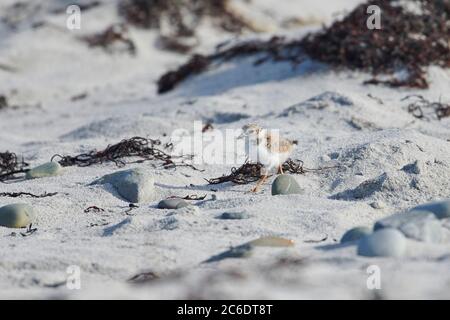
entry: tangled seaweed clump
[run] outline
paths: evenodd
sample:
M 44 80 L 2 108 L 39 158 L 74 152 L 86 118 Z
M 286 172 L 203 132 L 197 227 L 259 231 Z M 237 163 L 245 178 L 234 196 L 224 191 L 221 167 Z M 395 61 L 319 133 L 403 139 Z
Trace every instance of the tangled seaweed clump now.
M 239 16 L 235 14 L 230 6 L 230 0 L 123 0 L 119 2 L 119 14 L 124 17 L 127 22 L 135 26 L 148 29 L 155 29 L 172 28 L 173 35 L 178 36 L 191 36 L 195 34 L 195 30 L 204 18 L 208 17 L 212 18 L 216 25 L 227 31 L 234 32 L 240 32 L 246 28 L 251 28 Z
M 429 112 L 431 109 L 431 114 L 438 120 L 442 120 L 442 119 L 450 117 L 450 104 L 439 102 L 431 102 L 420 95 L 413 95 L 405 97 L 402 101 L 412 100 L 408 106 L 408 112 L 416 118 L 419 119 L 430 120 Z
M 134 43 L 128 35 L 128 29 L 125 25 L 121 24 L 117 24 L 109 27 L 105 30 L 99 33 L 82 37 L 81 40 L 87 43 L 91 47 L 100 47 L 108 51 L 113 51 L 114 47 L 119 44 L 123 46 L 125 51 L 132 55 L 136 55 L 136 47 Z
M 288 43 L 284 37 L 273 36 L 269 41 L 253 40 L 242 42 L 230 47 L 219 46 L 214 54 L 204 55 L 197 54 L 192 56 L 190 60 L 176 70 L 170 71 L 159 78 L 158 83 L 158 93 L 162 94 L 173 90 L 177 85 L 193 75 L 200 74 L 206 71 L 214 65 L 237 58 L 247 56 L 259 54 L 261 55 L 254 63 L 258 65 L 268 61 L 289 61 L 294 64 L 300 63 L 304 57 L 299 46 L 298 42 L 292 42 Z
M 428 88 L 429 84 L 425 76 L 425 67 L 432 65 L 437 65 L 445 68 L 450 66 L 450 0 L 409 0 L 408 3 L 420 9 L 420 12 L 409 10 L 398 0 L 376 0 L 370 1 L 370 5 L 378 5 L 381 9 L 381 30 L 372 30 L 366 27 L 368 3 L 362 4 L 342 20 L 336 22 L 329 27 L 318 33 L 309 35 L 302 40 L 302 46 L 307 54 L 313 58 L 337 67 L 344 67 L 354 70 L 361 70 L 371 72 L 376 77 L 366 83 L 373 84 L 383 83 L 393 87 L 399 87 L 403 86 L 423 89 Z M 407 71 L 406 79 L 377 80 L 378 75 L 392 75 L 401 71 Z
M 222 176 L 217 178 L 207 179 L 207 182 L 212 185 L 219 184 L 226 182 L 230 182 L 241 185 L 247 184 L 258 181 L 263 175 L 263 165 L 257 163 L 245 162 L 241 167 L 237 168 L 232 168 L 230 174 Z M 290 173 L 295 174 L 304 174 L 308 171 L 316 171 L 311 169 L 305 169 L 301 160 L 296 160 L 288 159 L 282 166 L 283 170 Z
M 166 163 L 171 161 L 171 156 L 163 151 L 157 148 L 157 146 L 161 145 L 161 141 L 149 139 L 141 137 L 134 137 L 129 139 L 125 139 L 116 144 L 110 145 L 103 150 L 94 150 L 73 156 L 68 156 L 54 155 L 51 159 L 60 158 L 59 163 L 62 167 L 75 166 L 84 167 L 107 162 L 112 162 L 121 167 L 125 166 L 128 163 L 123 159 L 131 157 L 137 157 L 141 159 L 139 162 L 150 160 L 161 160 Z
M 267 41 L 247 41 L 228 48 L 219 47 L 216 53 L 209 55 L 196 55 L 181 67 L 165 74 L 158 80 L 158 93 L 168 92 L 190 76 L 204 72 L 214 65 L 236 58 L 252 55 L 263 54 L 263 58 L 255 61 L 255 66 L 268 61 L 277 62 L 281 61 L 290 62 L 295 65 L 305 60 L 306 55 L 314 60 L 328 64 L 337 69 L 343 68 L 371 73 L 374 77 L 365 84 L 382 84 L 394 87 L 406 87 L 424 89 L 430 87 L 426 75 L 426 68 L 435 65 L 445 68 L 450 67 L 450 0 L 407 0 L 408 4 L 420 8 L 420 12 L 412 11 L 398 0 L 375 0 L 360 5 L 345 17 L 320 31 L 298 40 L 288 41 L 282 37 L 274 37 Z M 368 17 L 367 10 L 369 5 L 378 5 L 381 10 L 381 29 L 368 29 L 367 24 Z M 379 79 L 380 76 L 392 77 L 389 79 Z
M 109 145 L 103 150 L 92 150 L 88 152 L 72 156 L 68 155 L 63 156 L 58 154 L 53 155 L 51 161 L 59 157 L 58 163 L 64 167 L 76 166 L 81 167 L 86 167 L 103 163 L 112 162 L 119 167 L 123 167 L 129 164 L 138 163 L 142 163 L 148 161 L 155 161 L 160 163 L 164 169 L 170 169 L 178 167 L 189 167 L 195 170 L 201 171 L 185 161 L 191 160 L 193 156 L 174 156 L 162 150 L 169 147 L 165 145 L 159 140 L 149 139 L 142 137 L 134 137 L 129 139 L 125 139 L 113 145 Z M 127 158 L 137 158 L 137 160 L 131 161 L 126 161 Z
M 21 173 L 25 173 L 27 170 L 28 164 L 21 159 L 21 161 L 16 154 L 7 151 L 0 153 L 0 181 L 4 181 L 13 178 L 15 174 Z

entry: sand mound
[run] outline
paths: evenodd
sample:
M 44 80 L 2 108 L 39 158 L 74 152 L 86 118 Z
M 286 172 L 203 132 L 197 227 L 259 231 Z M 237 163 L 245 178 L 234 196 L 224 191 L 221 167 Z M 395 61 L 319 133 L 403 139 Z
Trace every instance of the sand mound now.
M 338 163 L 342 165 L 341 169 L 333 173 L 334 177 L 329 180 L 333 199 L 350 200 L 379 200 L 402 208 L 409 203 L 416 203 L 425 202 L 431 199 L 447 197 L 450 186 L 449 180 L 450 176 L 448 169 L 450 165 L 450 147 L 446 141 L 423 135 L 413 131 L 384 130 L 373 134 L 371 138 L 360 142 L 353 146 L 337 150 L 332 156 Z
M 129 116 L 111 117 L 98 121 L 94 121 L 87 125 L 84 125 L 68 133 L 61 136 L 62 141 L 70 141 L 88 139 L 95 139 L 100 137 L 105 138 L 112 138 L 116 139 L 121 138 L 125 138 L 135 136 L 152 136 L 159 137 L 165 134 L 169 134 L 174 126 L 173 122 L 169 119 L 163 119 L 158 117 L 154 117 L 142 115 L 143 116 Z M 177 121 L 178 124 L 181 121 Z

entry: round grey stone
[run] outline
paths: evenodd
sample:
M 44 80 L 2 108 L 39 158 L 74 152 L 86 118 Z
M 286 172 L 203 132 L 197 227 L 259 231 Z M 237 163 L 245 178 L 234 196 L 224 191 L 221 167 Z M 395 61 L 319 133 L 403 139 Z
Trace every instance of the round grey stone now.
M 0 208 L 0 226 L 11 228 L 24 228 L 31 224 L 35 217 L 34 210 L 30 205 L 26 204 L 22 204 L 12 204 L 4 206 Z
M 384 202 L 380 201 L 375 201 L 371 203 L 370 204 L 370 205 L 372 208 L 380 210 L 380 209 L 384 209 L 386 206 Z
M 92 184 L 110 184 L 115 187 L 120 196 L 121 196 L 129 202 L 134 203 L 140 203 L 150 201 L 155 198 L 155 193 L 154 178 L 143 170 L 138 168 L 120 171 L 107 175 L 93 182 Z
M 179 198 L 170 198 L 160 201 L 158 204 L 158 208 L 163 209 L 177 209 L 181 208 L 186 207 L 190 204 L 189 203 L 183 199 Z
M 204 263 L 208 263 L 220 261 L 225 259 L 234 258 L 246 258 L 250 257 L 253 253 L 254 249 L 254 246 L 248 244 L 244 244 L 236 247 L 233 247 L 226 251 L 219 254 L 215 255 L 204 261 Z
M 450 200 L 446 200 L 446 201 L 433 202 L 417 206 L 411 210 L 423 210 L 431 212 L 435 214 L 438 219 L 443 219 L 450 218 Z
M 373 231 L 369 228 L 365 227 L 356 227 L 347 231 L 342 237 L 340 242 L 343 243 L 351 242 L 360 240 L 362 237 L 370 235 Z
M 432 212 L 420 210 L 414 210 L 406 213 L 399 213 L 383 219 L 375 223 L 374 230 L 379 230 L 385 228 L 394 228 L 399 230 L 407 237 L 419 241 L 431 243 L 440 243 L 445 235 L 441 223 Z
M 33 179 L 46 177 L 50 177 L 59 175 L 62 171 L 62 166 L 57 162 L 49 162 L 44 164 L 43 164 L 34 168 L 33 168 L 26 173 L 26 179 Z
M 219 218 L 225 220 L 235 220 L 246 219 L 250 218 L 249 214 L 247 212 L 243 211 L 239 211 L 237 212 L 225 212 L 220 215 Z
M 359 240 L 357 249 L 358 255 L 370 257 L 400 257 L 404 255 L 406 251 L 407 244 L 405 236 L 399 231 L 395 229 L 388 228 L 379 230 L 368 236 L 364 237 Z
M 282 174 L 284 175 L 279 175 L 275 180 L 272 185 L 272 195 L 280 195 L 299 194 L 303 193 L 303 192 L 299 185 L 293 176 Z

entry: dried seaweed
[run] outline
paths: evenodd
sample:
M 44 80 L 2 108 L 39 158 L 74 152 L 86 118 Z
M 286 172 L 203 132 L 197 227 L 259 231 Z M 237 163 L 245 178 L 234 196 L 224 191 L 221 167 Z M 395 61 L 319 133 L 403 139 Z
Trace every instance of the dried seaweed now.
M 367 94 L 367 98 L 368 97 L 373 100 L 374 100 L 380 104 L 380 105 L 384 105 L 384 101 L 382 99 L 371 94 Z
M 205 17 L 211 18 L 214 24 L 226 31 L 238 33 L 246 29 L 253 30 L 252 26 L 229 8 L 229 0 L 123 0 L 119 2 L 118 10 L 120 15 L 129 23 L 135 26 L 148 29 L 161 29 L 170 27 L 172 35 L 179 36 L 191 36 L 195 34 L 197 28 Z
M 216 184 L 220 184 L 226 182 L 232 182 L 236 184 L 246 184 L 258 181 L 261 176 L 261 171 L 263 167 L 260 163 L 253 163 L 245 162 L 241 167 L 237 168 L 233 167 L 231 170 L 231 174 L 216 178 L 208 179 L 207 178 L 207 182 L 212 185 Z
M 440 120 L 444 118 L 450 117 L 450 104 L 446 104 L 438 103 L 437 104 L 436 110 L 435 108 L 437 118 Z
M 197 43 L 197 41 L 194 43 L 189 43 L 186 41 L 184 41 L 178 37 L 172 36 L 160 36 L 159 39 L 159 45 L 160 45 L 162 49 L 179 53 L 184 54 L 188 53 L 189 52 L 194 48 Z
M 128 209 L 124 211 L 126 212 L 123 212 L 127 215 L 131 215 L 130 212 L 135 209 L 138 208 L 139 208 L 139 206 L 132 203 L 130 203 Z
M 8 109 L 12 110 L 16 110 L 20 107 L 19 105 L 11 104 L 9 101 L 8 97 L 4 95 L 0 95 L 0 112 L 3 108 L 3 110 Z M 38 103 L 37 107 L 40 108 L 40 106 Z M 0 68 L 1 70 L 1 66 L 0 64 Z
M 289 61 L 294 64 L 298 64 L 303 61 L 304 56 L 301 54 L 298 42 L 286 42 L 285 38 L 281 37 L 273 37 L 267 41 L 256 40 L 246 41 L 230 47 L 222 46 L 218 46 L 217 51 L 210 55 L 201 55 L 199 54 L 193 55 L 187 63 L 181 66 L 176 70 L 170 71 L 160 77 L 158 81 L 158 93 L 162 94 L 170 91 L 187 78 L 193 75 L 199 74 L 206 71 L 215 63 L 221 63 L 235 58 L 258 54 L 263 55 L 254 61 L 255 66 L 268 61 Z
M 8 101 L 6 96 L 2 95 L 0 95 L 0 111 L 1 109 L 5 109 L 9 106 Z
M 7 152 L 0 153 L 0 181 L 4 181 L 16 178 L 16 174 L 25 173 L 29 170 L 25 168 L 29 166 L 22 158 L 20 161 L 16 154 L 7 151 Z
M 205 71 L 209 66 L 211 62 L 209 58 L 205 56 L 196 54 L 187 63 L 183 65 L 175 71 L 170 71 L 162 76 L 158 81 L 158 93 L 165 93 L 170 91 L 175 88 L 176 85 L 183 81 L 187 78 L 192 75 L 199 74 Z
M 122 159 L 129 157 L 139 157 L 146 160 L 151 160 L 158 159 L 166 161 L 166 160 L 170 159 L 170 155 L 167 154 L 154 147 L 161 144 L 160 140 L 155 140 L 139 137 L 135 137 L 130 139 L 126 139 L 114 145 L 110 145 L 105 149 L 101 151 L 93 150 L 87 153 L 83 153 L 75 156 L 68 156 L 54 155 L 50 161 L 58 157 L 62 159 L 58 161 L 63 167 L 74 166 L 84 167 L 96 164 L 101 164 L 105 162 L 114 162 L 117 166 L 122 167 L 128 163 Z
M 345 67 L 350 69 L 367 71 L 374 74 L 374 78 L 366 83 L 371 84 L 386 84 L 392 87 L 398 87 L 427 88 L 429 84 L 425 76 L 425 67 L 432 65 L 438 65 L 444 67 L 450 67 L 450 50 L 448 40 L 450 36 L 450 0 L 412 0 L 422 7 L 423 14 L 419 15 L 409 11 L 393 0 L 374 0 L 360 5 L 341 21 L 337 21 L 329 27 L 318 33 L 309 35 L 303 39 L 302 45 L 306 53 L 313 58 L 337 67 Z M 382 30 L 372 30 L 364 26 L 368 18 L 367 11 L 368 5 L 378 5 L 382 11 Z M 408 77 L 404 79 L 378 80 L 377 75 L 393 75 L 400 71 L 406 71 Z
M 91 206 L 87 208 L 84 211 L 84 213 L 96 212 L 95 213 L 103 212 L 106 211 L 102 208 L 95 206 Z
M 110 224 L 110 222 L 104 221 L 96 223 L 90 223 L 88 227 L 101 227 L 106 226 Z
M 401 100 L 404 101 L 415 99 L 408 106 L 408 112 L 413 115 L 416 119 L 430 120 L 430 116 L 427 116 L 428 112 L 426 111 L 430 110 L 438 120 L 442 120 L 444 118 L 450 117 L 450 104 L 445 104 L 441 102 L 431 102 L 420 95 L 410 95 Z
M 181 198 L 181 199 L 186 200 L 190 200 L 194 201 L 199 200 L 203 200 L 208 196 L 206 195 L 202 196 L 194 195 L 188 195 L 186 196 Z M 169 197 L 169 199 L 172 198 L 180 198 L 176 196 L 171 196 L 173 197 Z
M 135 275 L 126 281 L 136 284 L 140 284 L 149 282 L 160 279 L 160 275 L 159 275 L 156 273 L 149 271 L 151 272 L 146 272 Z
M 24 232 L 19 233 L 24 237 L 30 236 L 31 235 L 35 233 L 38 229 L 36 228 L 32 228 L 32 224 L 31 224 L 26 228 L 28 229 Z
M 74 102 L 86 99 L 88 97 L 88 93 L 84 92 L 85 93 L 82 93 L 72 96 L 70 99 L 71 102 Z
M 294 174 L 304 174 L 308 171 L 314 171 L 319 169 L 308 169 L 304 168 L 304 162 L 301 160 L 296 160 L 288 159 L 284 164 L 283 162 L 282 168 L 284 172 L 288 172 Z
M 125 47 L 125 51 L 132 55 L 136 55 L 136 47 L 133 41 L 127 36 L 128 30 L 126 26 L 122 24 L 116 24 L 109 27 L 105 30 L 99 33 L 87 36 L 81 37 L 81 40 L 87 43 L 91 47 L 100 47 L 108 52 L 112 52 L 115 45 L 119 44 L 123 44 Z
M 156 140 L 139 137 L 134 137 L 129 139 L 125 139 L 118 143 L 113 145 L 109 145 L 106 149 L 100 151 L 94 150 L 73 156 L 64 156 L 57 154 L 52 157 L 51 162 L 56 158 L 60 158 L 59 164 L 64 167 L 72 166 L 85 167 L 97 164 L 101 164 L 107 162 L 114 162 L 118 167 L 122 167 L 128 164 L 139 163 L 147 161 L 161 161 L 164 169 L 169 169 L 177 167 L 187 166 L 197 170 L 199 170 L 191 165 L 183 162 L 175 163 L 172 156 L 158 148 L 161 144 L 161 140 Z M 123 159 L 131 157 L 139 158 L 139 160 L 131 161 L 126 161 Z
M 227 48 L 218 47 L 217 52 L 210 55 L 195 55 L 185 64 L 178 69 L 165 74 L 158 80 L 158 93 L 168 92 L 190 76 L 204 72 L 215 63 L 219 64 L 230 59 L 249 55 L 264 54 L 264 56 L 256 61 L 255 65 L 270 61 L 288 61 L 294 64 L 301 63 L 307 55 L 312 59 L 328 64 L 337 69 L 344 68 L 372 73 L 373 77 L 364 84 L 383 84 L 392 87 L 407 87 L 423 89 L 428 88 L 429 84 L 426 75 L 426 66 L 437 65 L 445 68 L 450 67 L 450 46 L 448 40 L 450 36 L 450 0 L 412 0 L 423 6 L 423 14 L 417 15 L 396 4 L 394 0 L 376 0 L 369 3 L 361 4 L 343 19 L 318 32 L 309 34 L 301 40 L 288 41 L 278 36 L 266 41 L 249 41 Z M 378 5 L 382 11 L 382 30 L 372 30 L 366 27 L 368 5 Z M 380 76 L 392 77 L 389 79 L 379 79 Z
M 2 192 L 4 193 L 0 193 L 0 197 L 10 197 L 15 198 L 19 197 L 26 196 L 33 198 L 43 198 L 50 197 L 54 196 L 58 194 L 57 192 L 51 193 L 49 193 L 45 192 L 45 193 L 40 195 L 36 195 L 31 193 L 25 192 Z
M 231 170 L 231 174 L 216 178 L 208 179 L 207 178 L 207 182 L 212 185 L 219 184 L 226 182 L 232 182 L 236 184 L 242 185 L 247 184 L 258 181 L 262 176 L 263 165 L 259 163 L 251 163 L 247 161 L 241 167 L 237 168 L 233 167 Z M 282 167 L 285 172 L 289 172 L 295 174 L 304 174 L 305 170 L 303 166 L 303 162 L 299 160 L 294 161 L 290 159 L 284 163 Z
M 253 163 L 246 161 L 241 167 L 237 168 L 233 167 L 231 170 L 231 174 L 216 178 L 208 179 L 205 180 L 211 185 L 220 184 L 226 182 L 230 182 L 241 185 L 248 184 L 258 181 L 263 175 L 263 166 L 259 163 Z M 303 160 L 296 160 L 288 159 L 284 164 L 283 162 L 282 168 L 285 173 L 298 174 L 304 174 L 310 172 L 316 172 L 331 169 L 338 168 L 339 166 L 326 167 L 316 168 L 305 168 Z

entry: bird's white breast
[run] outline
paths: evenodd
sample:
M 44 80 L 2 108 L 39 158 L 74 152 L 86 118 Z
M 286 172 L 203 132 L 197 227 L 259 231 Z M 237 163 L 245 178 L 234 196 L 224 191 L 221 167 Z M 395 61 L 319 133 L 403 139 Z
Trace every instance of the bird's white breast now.
M 258 162 L 264 166 L 268 170 L 275 168 L 284 163 L 288 158 L 290 154 L 289 152 L 282 153 L 276 152 L 272 152 L 268 149 L 267 145 L 267 141 L 265 139 L 265 134 L 260 134 L 259 139 L 253 138 L 246 138 L 245 149 L 246 153 L 250 160 L 254 162 Z

